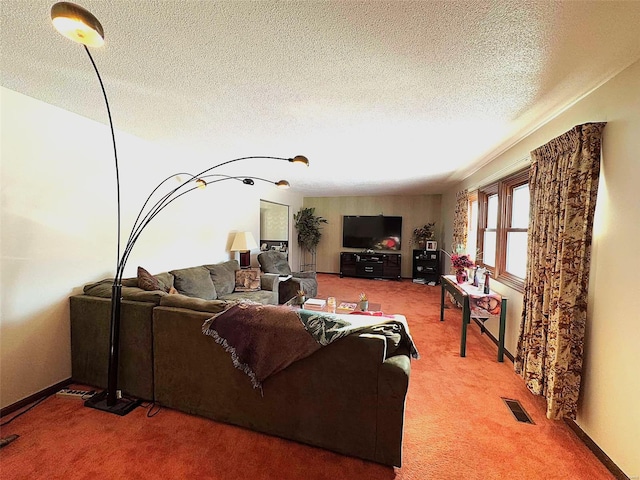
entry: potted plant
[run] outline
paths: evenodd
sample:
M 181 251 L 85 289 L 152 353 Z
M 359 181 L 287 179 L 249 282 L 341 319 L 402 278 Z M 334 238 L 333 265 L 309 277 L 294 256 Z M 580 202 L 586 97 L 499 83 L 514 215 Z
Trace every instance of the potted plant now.
M 308 208 L 302 207 L 298 213 L 294 214 L 294 224 L 298 233 L 297 238 L 299 245 L 310 252 L 315 253 L 317 247 L 322 236 L 321 229 L 321 223 L 328 223 L 327 220 L 322 217 L 315 215 L 315 208 Z
M 368 298 L 366 294 L 367 293 L 362 292 L 359 297 L 359 301 L 358 306 L 359 304 L 359 309 L 364 312 L 368 310 Z
M 303 305 L 305 303 L 306 299 L 306 292 L 302 289 L 301 289 L 297 291 L 296 299 L 296 303 L 299 305 Z
M 413 234 L 412 242 L 417 245 L 418 245 L 420 249 L 423 249 L 427 240 L 432 240 L 434 237 L 434 232 L 435 222 L 425 223 L 423 226 L 414 229 Z

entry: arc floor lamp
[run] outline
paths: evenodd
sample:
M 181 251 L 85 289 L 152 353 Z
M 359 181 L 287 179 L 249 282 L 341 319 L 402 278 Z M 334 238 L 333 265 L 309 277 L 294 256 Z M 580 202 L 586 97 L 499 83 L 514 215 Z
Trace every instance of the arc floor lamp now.
M 107 389 L 86 401 L 84 405 L 120 415 L 125 415 L 141 403 L 135 398 L 122 397 L 117 390 L 119 349 L 120 317 L 122 286 L 122 278 L 127 261 L 136 242 L 145 228 L 161 211 L 178 198 L 199 188 L 203 188 L 210 184 L 228 180 L 235 180 L 247 185 L 253 185 L 257 180 L 275 184 L 278 188 L 288 188 L 289 184 L 285 179 L 274 183 L 264 178 L 249 176 L 239 176 L 211 173 L 214 169 L 239 161 L 256 159 L 285 161 L 309 166 L 307 158 L 301 155 L 289 158 L 266 156 L 250 156 L 237 158 L 220 163 L 195 174 L 180 172 L 170 175 L 153 189 L 140 209 L 123 250 L 121 251 L 121 223 L 120 184 L 116 141 L 110 109 L 105 89 L 100 74 L 88 47 L 101 47 L 104 43 L 104 30 L 97 18 L 87 10 L 75 4 L 67 2 L 58 2 L 50 9 L 53 26 L 64 36 L 83 45 L 98 78 L 107 110 L 112 142 L 115 165 L 117 217 L 117 257 L 116 270 L 112 286 L 108 375 Z M 168 182 L 176 177 L 187 178 L 178 186 L 170 189 Z

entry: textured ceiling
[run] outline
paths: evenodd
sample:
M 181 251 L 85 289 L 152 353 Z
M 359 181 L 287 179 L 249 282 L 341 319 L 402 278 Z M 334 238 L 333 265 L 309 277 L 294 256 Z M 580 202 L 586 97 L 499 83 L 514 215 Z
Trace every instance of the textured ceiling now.
M 640 57 L 640 1 L 611 2 L 475 1 L 440 2 L 430 1 L 164 1 L 86 0 L 78 3 L 93 12 L 105 28 L 106 47 L 92 51 L 108 93 L 116 129 L 157 143 L 166 151 L 179 152 L 181 168 L 193 171 L 234 157 L 257 154 L 283 156 L 308 155 L 312 167 L 286 173 L 294 188 L 307 196 L 438 193 L 467 175 Z M 56 33 L 49 20 L 50 2 L 35 0 L 1 0 L 1 85 L 103 123 L 108 120 L 90 62 L 82 48 Z

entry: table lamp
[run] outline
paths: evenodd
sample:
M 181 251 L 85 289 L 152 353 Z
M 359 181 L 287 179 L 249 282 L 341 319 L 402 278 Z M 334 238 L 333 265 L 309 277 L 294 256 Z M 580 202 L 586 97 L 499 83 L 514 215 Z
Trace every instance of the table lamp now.
M 258 247 L 258 246 L 251 232 L 238 232 L 235 236 L 233 243 L 231 247 L 231 251 L 235 252 L 236 251 L 240 252 L 240 268 L 248 268 L 250 265 L 250 250 Z

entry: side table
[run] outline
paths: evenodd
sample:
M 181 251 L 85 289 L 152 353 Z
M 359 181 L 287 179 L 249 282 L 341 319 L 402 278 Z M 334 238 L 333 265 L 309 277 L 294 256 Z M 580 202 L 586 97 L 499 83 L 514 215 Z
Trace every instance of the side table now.
M 506 322 L 506 317 L 507 299 L 494 292 L 487 294 L 477 291 L 477 288 L 469 284 L 458 284 L 454 275 L 441 275 L 441 298 L 440 321 L 444 321 L 444 313 L 445 291 L 449 292 L 458 303 L 462 304 L 462 327 L 460 349 L 460 357 L 466 357 L 466 346 L 467 326 L 470 322 L 472 309 L 470 303 L 470 298 L 474 303 L 474 310 L 479 310 L 483 313 L 478 314 L 474 312 L 474 317 L 487 319 L 490 316 L 499 316 L 500 321 L 499 326 L 498 351 L 497 362 L 504 362 L 504 342 Z M 495 300 L 498 296 L 501 300 L 490 312 L 485 310 L 481 310 L 477 306 L 485 304 L 485 301 L 491 298 Z

